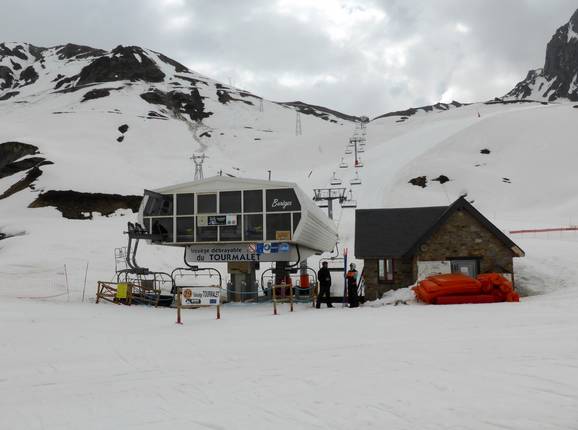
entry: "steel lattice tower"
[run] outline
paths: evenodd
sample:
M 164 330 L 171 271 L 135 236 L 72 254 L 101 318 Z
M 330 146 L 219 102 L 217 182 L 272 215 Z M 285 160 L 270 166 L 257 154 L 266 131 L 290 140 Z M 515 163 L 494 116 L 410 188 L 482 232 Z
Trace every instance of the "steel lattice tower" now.
M 195 165 L 195 169 L 194 178 L 195 181 L 204 179 L 203 166 L 204 160 L 209 157 L 207 157 L 204 153 L 199 155 L 194 154 L 191 158 L 193 161 Z
M 296 136 L 302 135 L 302 129 L 300 113 L 297 110 L 296 115 Z

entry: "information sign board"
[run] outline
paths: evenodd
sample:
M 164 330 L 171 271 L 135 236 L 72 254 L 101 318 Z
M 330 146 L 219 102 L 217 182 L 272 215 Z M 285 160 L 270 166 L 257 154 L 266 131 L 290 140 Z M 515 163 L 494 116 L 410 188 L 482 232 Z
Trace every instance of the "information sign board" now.
M 216 306 L 220 304 L 220 288 L 216 286 L 207 286 L 205 287 L 185 287 L 181 288 L 181 295 L 182 306 L 196 305 L 201 306 Z

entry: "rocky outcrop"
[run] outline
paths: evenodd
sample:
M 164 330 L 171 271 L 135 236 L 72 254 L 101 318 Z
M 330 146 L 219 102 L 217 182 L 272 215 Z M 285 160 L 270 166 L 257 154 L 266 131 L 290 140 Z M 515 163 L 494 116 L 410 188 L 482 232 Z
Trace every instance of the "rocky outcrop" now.
M 200 121 L 212 115 L 212 112 L 205 112 L 205 107 L 202 96 L 201 96 L 196 88 L 194 88 L 187 94 L 179 91 L 163 92 L 157 89 L 153 89 L 147 93 L 141 94 L 141 99 L 142 98 L 149 103 L 153 104 L 166 106 L 170 110 L 178 117 L 181 115 L 188 115 L 192 121 Z
M 547 45 L 545 63 L 543 68 L 529 71 L 525 79 L 516 85 L 505 97 L 517 99 L 531 99 L 553 101 L 563 97 L 573 101 L 578 101 L 578 10 L 575 11 L 569 22 L 559 28 L 553 36 Z
M 84 85 L 92 83 L 97 83 L 119 81 L 123 80 L 153 82 L 163 82 L 165 75 L 140 47 L 133 46 L 125 47 L 119 46 L 113 50 L 109 56 L 103 56 L 96 59 L 81 70 L 76 85 Z
M 34 167 L 27 172 L 26 176 L 18 181 L 1 194 L 0 195 L 0 200 L 7 198 L 14 194 L 27 188 L 28 187 L 32 187 L 32 185 L 42 174 L 43 173 L 39 167 Z
M 7 164 L 0 169 L 0 178 L 7 177 L 19 172 L 24 171 L 45 165 L 54 164 L 50 161 L 49 161 L 42 157 L 30 157 L 22 160 L 17 161 Z
M 22 86 L 29 85 L 35 82 L 39 77 L 38 73 L 35 70 L 33 66 L 28 66 L 27 68 L 23 70 L 19 77 L 19 81 L 23 81 Z
M 10 141 L 12 142 L 8 142 L 0 143 L 0 175 L 2 175 L 4 167 L 25 156 L 32 155 L 36 154 L 38 151 L 38 147 L 29 144 L 18 142 Z
M 325 120 L 336 122 L 330 116 L 336 117 L 347 121 L 360 122 L 362 121 L 362 117 L 359 117 L 346 114 L 321 106 L 308 104 L 300 101 L 296 101 L 292 102 L 280 102 L 277 104 L 293 108 L 303 114 L 315 116 Z
M 467 104 L 464 104 L 457 101 L 453 101 L 450 103 L 437 103 L 433 105 L 429 105 L 413 108 L 411 108 L 404 110 L 390 112 L 376 117 L 371 121 L 383 118 L 400 116 L 398 117 L 405 117 L 404 120 L 411 116 L 416 114 L 421 111 L 423 112 L 446 111 L 452 108 L 458 108 L 463 106 L 467 106 Z
M 5 66 L 0 66 L 0 90 L 11 88 L 13 84 L 14 80 L 14 76 L 13 72 L 9 67 Z
M 91 47 L 69 43 L 63 46 L 57 48 L 56 53 L 59 59 L 79 59 L 102 56 L 106 54 L 106 51 L 100 49 L 96 49 Z
M 120 209 L 129 209 L 136 214 L 143 196 L 96 193 L 86 193 L 69 190 L 65 191 L 56 191 L 52 190 L 40 194 L 29 206 L 30 208 L 49 207 L 53 207 L 61 212 L 63 217 L 70 219 L 93 219 L 93 213 L 98 213 L 104 216 L 108 216 Z

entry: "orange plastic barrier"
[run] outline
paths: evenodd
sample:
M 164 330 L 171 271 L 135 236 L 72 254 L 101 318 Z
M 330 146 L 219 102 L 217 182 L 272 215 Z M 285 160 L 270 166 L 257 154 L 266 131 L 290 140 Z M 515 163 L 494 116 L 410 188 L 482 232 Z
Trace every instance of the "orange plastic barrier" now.
M 431 304 L 450 304 L 473 303 L 519 302 L 519 296 L 514 290 L 511 282 L 499 274 L 493 273 L 480 275 L 475 279 L 462 274 L 448 274 L 431 276 L 420 282 L 414 289 L 416 296 L 420 301 Z
M 436 304 L 442 305 L 447 304 L 466 304 L 489 303 L 503 302 L 499 297 L 489 294 L 484 294 L 482 295 L 472 295 L 450 296 L 438 297 L 436 300 Z

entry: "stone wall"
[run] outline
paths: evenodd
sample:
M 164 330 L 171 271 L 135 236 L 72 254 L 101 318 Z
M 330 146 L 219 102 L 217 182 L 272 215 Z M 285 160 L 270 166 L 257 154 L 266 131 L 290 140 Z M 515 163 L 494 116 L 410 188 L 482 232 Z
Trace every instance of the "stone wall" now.
M 439 227 L 429 239 L 419 247 L 417 256 L 419 261 L 430 261 L 449 260 L 453 258 L 468 257 L 475 257 L 480 258 L 480 272 L 513 273 L 513 252 L 472 216 L 464 210 L 458 210 L 452 214 L 445 224 Z
M 393 282 L 389 282 L 379 281 L 378 276 L 378 259 L 366 259 L 364 262 L 365 296 L 367 300 L 374 300 L 382 297 L 385 292 L 390 290 L 408 286 L 412 284 L 413 268 L 416 264 L 416 257 L 409 257 L 407 258 L 395 258 L 393 262 L 394 268 L 394 278 Z

